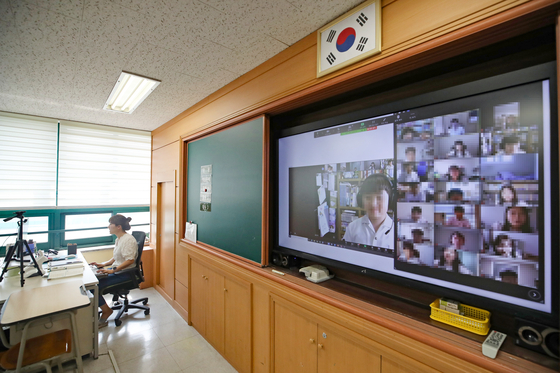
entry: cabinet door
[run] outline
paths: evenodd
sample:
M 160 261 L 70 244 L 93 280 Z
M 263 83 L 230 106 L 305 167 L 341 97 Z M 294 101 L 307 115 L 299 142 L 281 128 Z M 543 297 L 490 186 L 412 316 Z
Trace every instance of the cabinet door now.
M 357 373 L 379 373 L 381 369 L 381 358 L 379 354 L 368 345 L 368 339 L 346 329 L 342 330 L 335 329 L 324 325 L 319 325 L 317 338 L 318 348 L 318 372 L 325 373 L 344 373 L 348 372 Z
M 384 355 L 382 358 L 382 373 L 439 373 L 439 371 L 419 362 L 403 356 L 402 355 L 400 359 L 398 356 L 391 356 L 391 358 Z
M 221 275 L 207 268 L 205 268 L 207 287 L 207 296 L 206 321 L 205 325 L 206 333 L 205 338 L 219 353 L 224 354 L 224 277 Z
M 252 332 L 251 293 L 251 283 L 232 277 L 225 277 L 224 302 L 225 300 L 225 328 L 224 339 L 225 357 L 238 372 L 250 372 L 252 359 L 251 350 Z
M 205 272 L 206 267 L 191 259 L 191 268 L 190 266 L 191 273 L 190 280 L 191 282 L 189 308 L 189 319 L 193 326 L 202 336 L 206 336 L 206 331 L 205 327 L 206 321 L 206 312 L 207 284 Z
M 274 373 L 317 372 L 317 324 L 314 322 L 298 314 L 295 310 L 275 301 L 274 306 Z

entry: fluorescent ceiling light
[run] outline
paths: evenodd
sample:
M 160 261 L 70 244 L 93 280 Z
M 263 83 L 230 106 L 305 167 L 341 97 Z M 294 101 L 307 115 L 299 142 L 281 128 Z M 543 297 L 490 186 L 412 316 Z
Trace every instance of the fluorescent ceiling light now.
M 133 112 L 160 83 L 160 81 L 153 79 L 129 73 L 123 71 L 120 76 L 104 106 L 104 109 L 129 114 Z

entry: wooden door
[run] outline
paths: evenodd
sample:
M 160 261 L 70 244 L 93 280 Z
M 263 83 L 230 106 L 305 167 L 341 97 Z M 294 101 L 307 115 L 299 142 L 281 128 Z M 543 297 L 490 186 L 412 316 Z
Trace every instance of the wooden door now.
M 207 268 L 204 268 L 207 284 L 206 289 L 207 293 L 206 316 L 206 339 L 219 353 L 224 354 L 224 277 L 220 274 Z
M 381 369 L 381 355 L 371 348 L 368 339 L 346 329 L 329 327 L 324 325 L 319 325 L 317 338 L 318 354 L 318 372 L 325 373 L 344 373 L 348 372 L 359 373 L 380 373 Z
M 158 236 L 157 240 L 158 258 L 157 283 L 170 298 L 174 300 L 174 289 L 175 273 L 174 269 L 175 257 L 175 181 L 158 183 L 157 226 Z
M 251 289 L 251 283 L 243 280 L 231 277 L 225 277 L 225 328 L 224 339 L 225 357 L 238 372 L 251 372 L 252 352 L 251 354 L 252 336 L 252 311 L 251 302 L 252 298 Z
M 314 322 L 298 314 L 291 306 L 275 301 L 274 306 L 274 373 L 317 372 L 317 324 Z
M 191 262 L 190 268 L 191 276 L 189 310 L 189 318 L 192 325 L 202 336 L 206 336 L 206 314 L 207 292 L 208 285 L 205 279 L 206 275 L 203 271 L 207 268 L 192 259 Z

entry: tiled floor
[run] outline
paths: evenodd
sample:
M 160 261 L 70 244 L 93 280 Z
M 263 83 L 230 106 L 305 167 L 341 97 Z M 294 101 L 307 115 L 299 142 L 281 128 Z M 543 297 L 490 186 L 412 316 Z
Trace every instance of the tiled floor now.
M 127 317 L 122 318 L 123 324 L 117 328 L 111 320 L 116 314 L 116 310 L 113 314 L 107 327 L 100 329 L 99 337 L 100 357 L 96 360 L 90 358 L 84 359 L 84 373 L 113 373 L 114 370 L 107 350 L 112 350 L 121 373 L 173 373 L 177 372 L 186 373 L 233 373 L 237 371 L 209 344 L 205 341 L 193 327 L 189 326 L 155 289 L 149 288 L 142 290 L 135 290 L 129 295 L 130 299 L 149 297 L 150 315 L 145 316 L 142 310 L 131 310 Z M 110 302 L 110 295 L 105 298 Z

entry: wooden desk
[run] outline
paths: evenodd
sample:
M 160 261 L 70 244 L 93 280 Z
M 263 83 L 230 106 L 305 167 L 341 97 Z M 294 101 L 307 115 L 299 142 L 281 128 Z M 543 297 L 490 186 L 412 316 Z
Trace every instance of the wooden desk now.
M 0 324 L 8 326 L 16 323 L 23 325 L 23 332 L 20 345 L 17 363 L 17 370 L 21 369 L 28 332 L 34 321 L 39 322 L 45 317 L 49 317 L 49 324 L 56 316 L 61 317 L 66 316 L 70 320 L 73 346 L 72 349 L 74 353 L 79 372 L 83 372 L 81 357 L 79 352 L 77 324 L 74 313 L 70 312 L 82 307 L 86 307 L 91 303 L 81 279 L 74 279 L 73 281 L 54 284 L 51 286 L 32 288 L 24 288 L 11 294 L 4 303 L 0 317 Z
M 90 300 L 87 295 L 81 292 L 82 280 L 74 278 L 72 281 L 59 283 L 49 286 L 38 288 L 28 288 L 24 287 L 20 290 L 12 293 L 4 303 L 0 317 L 0 324 L 9 325 L 23 321 L 84 307 L 90 304 Z
M 77 280 L 81 281 L 87 290 L 91 290 L 94 295 L 90 307 L 79 309 L 76 318 L 78 326 L 78 331 L 80 351 L 82 355 L 92 354 L 94 358 L 98 358 L 98 299 L 99 295 L 98 288 L 98 280 L 94 273 L 87 264 L 82 254 L 79 251 L 76 256 L 83 261 L 85 266 L 82 276 L 65 277 L 56 279 L 49 280 L 43 277 L 33 277 L 25 279 L 25 284 L 23 288 L 20 285 L 20 276 L 6 277 L 0 283 L 0 304 L 2 304 L 13 294 L 23 289 L 27 290 L 36 289 L 35 294 L 42 300 L 34 301 L 37 307 L 47 306 L 52 303 L 57 303 L 50 301 L 45 301 L 48 297 L 43 298 L 40 294 L 42 294 L 44 289 L 45 294 L 49 294 L 49 288 L 56 285 L 75 282 Z M 16 325 L 11 328 L 10 341 L 13 344 L 17 343 L 21 337 L 23 327 Z M 28 338 L 46 333 L 43 327 L 39 326 L 30 329 Z M 68 328 L 68 323 L 58 322 L 48 331 L 50 332 Z M 59 253 L 63 255 L 64 251 Z

